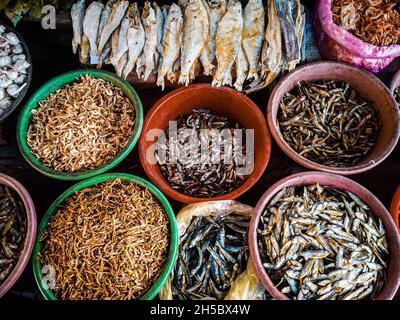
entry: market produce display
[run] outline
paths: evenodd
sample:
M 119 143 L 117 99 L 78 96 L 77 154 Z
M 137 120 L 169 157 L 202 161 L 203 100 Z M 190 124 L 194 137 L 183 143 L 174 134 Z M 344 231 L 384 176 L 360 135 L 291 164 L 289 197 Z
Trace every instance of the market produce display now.
M 17 194 L 9 188 L 3 185 L 0 185 L 0 285 L 2 284 L 12 271 L 17 263 L 25 242 L 27 227 L 27 219 L 24 206 L 21 200 Z
M 281 291 L 292 299 L 303 300 L 319 299 L 356 300 L 372 298 L 379 294 L 386 278 L 385 274 L 389 255 L 389 249 L 385 229 L 381 220 L 375 218 L 366 204 L 353 193 L 335 189 L 331 187 L 317 185 L 289 187 L 279 191 L 269 203 L 265 211 L 262 215 L 258 229 L 260 253 L 266 270 L 274 283 Z
M 245 154 L 245 145 L 242 140 L 241 154 L 236 156 L 230 162 L 228 157 L 231 156 L 225 148 L 224 137 L 221 137 L 222 141 L 213 141 L 216 137 L 212 135 L 212 131 L 205 132 L 202 130 L 215 130 L 214 135 L 223 130 L 230 130 L 232 139 L 238 136 L 234 132 L 235 129 L 243 130 L 239 123 L 226 117 L 219 116 L 214 112 L 208 109 L 195 109 L 191 114 L 183 115 L 177 120 L 177 140 L 173 137 L 168 136 L 170 128 L 165 129 L 166 137 L 165 141 L 159 140 L 157 150 L 156 157 L 163 175 L 173 188 L 190 196 L 202 198 L 211 198 L 223 195 L 236 189 L 242 185 L 247 178 L 237 174 L 237 168 L 245 165 L 246 161 Z M 202 158 L 203 154 L 198 153 L 199 144 L 203 146 L 207 146 L 208 155 L 219 158 L 206 159 Z M 176 162 L 170 160 L 176 158 Z M 245 134 L 242 130 L 244 140 Z
M 132 182 L 117 179 L 98 184 L 78 191 L 56 210 L 40 239 L 43 244 L 43 249 L 40 255 L 42 265 L 52 266 L 55 270 L 56 276 L 56 284 L 53 292 L 60 299 L 86 300 L 91 299 L 114 299 L 123 300 L 140 298 L 154 283 L 160 274 L 167 258 L 169 243 L 169 222 L 165 211 L 158 201 L 147 188 L 139 186 Z
M 113 159 L 119 151 L 123 149 L 129 142 L 135 122 L 135 111 L 130 101 L 118 87 L 104 80 L 87 75 L 50 95 L 47 99 L 41 102 L 39 108 L 32 110 L 32 119 L 27 136 L 27 142 L 32 153 L 45 165 L 55 170 L 63 172 L 75 172 L 97 168 Z
M 12 32 L 7 32 L 4 26 L 0 24 L 0 121 L 3 115 L 7 113 L 12 106 L 14 100 L 19 96 L 21 92 L 27 85 L 27 75 L 30 64 L 27 60 L 24 50 L 17 35 Z
M 375 146 L 380 129 L 380 123 L 379 114 L 371 103 L 365 100 L 347 82 L 329 81 L 322 81 L 318 82 L 303 82 L 290 92 L 286 93 L 280 104 L 278 115 L 279 127 L 286 142 L 297 152 L 302 156 L 308 159 L 321 164 L 334 167 L 344 167 L 353 166 L 368 155 Z
M 97 59 L 100 68 L 104 62 L 114 65 L 117 74 L 126 78 L 133 72 L 143 81 L 147 81 L 151 74 L 156 74 L 156 84 L 164 88 L 166 78 L 172 83 L 187 85 L 200 74 L 212 77 L 213 86 L 232 85 L 238 90 L 260 88 L 267 86 L 284 70 L 292 70 L 301 60 L 301 52 L 305 23 L 304 9 L 299 0 L 293 1 L 279 1 L 269 0 L 266 7 L 261 0 L 251 0 L 244 6 L 238 1 L 212 0 L 183 0 L 178 3 L 159 7 L 156 2 L 146 1 L 141 12 L 136 2 L 110 0 L 105 4 L 95 1 L 86 7 L 84 0 L 79 0 L 71 9 L 74 36 L 72 45 L 75 53 L 79 47 L 81 63 L 88 64 Z

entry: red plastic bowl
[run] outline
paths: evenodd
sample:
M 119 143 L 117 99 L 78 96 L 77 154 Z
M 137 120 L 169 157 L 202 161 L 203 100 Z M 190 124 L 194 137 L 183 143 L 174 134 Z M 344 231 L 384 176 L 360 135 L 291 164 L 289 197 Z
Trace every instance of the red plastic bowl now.
M 28 192 L 19 182 L 12 178 L 6 175 L 0 173 L 0 184 L 4 185 L 15 191 L 20 197 L 24 205 L 27 217 L 27 232 L 23 249 L 19 260 L 12 271 L 9 275 L 0 286 L 0 297 L 7 293 L 15 283 L 21 275 L 29 261 L 35 241 L 36 233 L 37 221 L 35 208 L 32 200 Z
M 399 213 L 400 215 L 400 186 L 399 186 L 392 200 L 391 207 L 390 211 L 393 219 L 400 233 Z
M 290 300 L 287 296 L 278 290 L 269 277 L 263 266 L 260 256 L 257 238 L 258 240 L 257 230 L 260 218 L 266 207 L 275 194 L 284 188 L 291 186 L 309 185 L 318 183 L 323 186 L 331 186 L 335 188 L 352 192 L 359 197 L 370 207 L 371 211 L 374 215 L 382 220 L 387 232 L 389 247 L 391 253 L 387 271 L 387 280 L 380 294 L 373 299 L 376 300 L 391 300 L 395 295 L 399 287 L 400 281 L 400 239 L 395 225 L 389 213 L 379 200 L 370 192 L 365 188 L 359 184 L 345 177 L 328 173 L 312 171 L 292 175 L 281 180 L 276 183 L 267 190 L 257 204 L 250 223 L 249 234 L 249 246 L 251 257 L 254 261 L 257 275 L 265 287 L 274 299 L 281 300 Z
M 266 122 L 265 117 L 255 103 L 244 95 L 232 89 L 226 87 L 214 88 L 207 84 L 195 84 L 175 90 L 165 96 L 155 104 L 146 117 L 140 139 L 139 150 L 140 160 L 146 173 L 154 184 L 159 188 L 168 196 L 180 202 L 189 204 L 203 201 L 235 199 L 250 189 L 258 180 L 262 175 L 266 168 L 269 161 L 271 149 L 271 139 Z M 159 168 L 158 164 L 149 163 L 146 158 L 146 153 L 151 146 L 155 143 L 153 139 L 145 139 L 150 129 L 159 129 L 164 130 L 168 128 L 169 122 L 175 120 L 181 115 L 190 113 L 197 108 L 207 108 L 213 110 L 219 115 L 225 116 L 239 121 L 242 126 L 247 129 L 254 129 L 254 162 L 254 169 L 252 173 L 244 183 L 237 189 L 222 196 L 211 198 L 198 198 L 189 196 L 177 191 L 172 188 L 163 176 Z
M 308 64 L 298 68 L 286 75 L 277 85 L 274 89 L 269 100 L 267 114 L 268 125 L 275 140 L 282 150 L 295 161 L 305 167 L 310 169 L 345 175 L 355 174 L 367 171 L 373 168 L 382 162 L 388 157 L 395 147 L 400 135 L 400 111 L 393 96 L 385 85 L 380 80 L 370 73 L 343 63 L 323 61 Z M 359 92 L 361 96 L 373 103 L 381 118 L 382 125 L 376 145 L 367 157 L 354 166 L 344 168 L 327 166 L 312 161 L 298 154 L 285 140 L 281 134 L 277 118 L 280 103 L 285 93 L 290 92 L 300 81 L 318 81 L 321 80 L 332 80 L 345 81 L 351 84 L 353 88 Z

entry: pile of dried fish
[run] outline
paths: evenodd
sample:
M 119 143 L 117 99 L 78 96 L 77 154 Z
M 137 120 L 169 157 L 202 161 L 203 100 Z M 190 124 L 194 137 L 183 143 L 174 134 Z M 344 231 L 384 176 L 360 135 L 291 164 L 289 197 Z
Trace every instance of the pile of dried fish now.
M 394 92 L 394 96 L 399 106 L 400 106 L 400 87 L 398 88 L 396 88 Z
M 177 137 L 169 137 L 169 128 L 165 131 L 167 139 L 158 141 L 156 153 L 156 158 L 164 177 L 174 189 L 193 197 L 210 198 L 220 196 L 235 190 L 243 184 L 247 177 L 237 174 L 237 168 L 245 166 L 245 144 L 242 143 L 241 156 L 237 154 L 230 159 L 231 155 L 226 148 L 232 147 L 232 142 L 228 140 L 229 146 L 224 145 L 225 136 L 221 135 L 221 141 L 216 136 L 223 130 L 229 129 L 234 140 L 236 136 L 234 130 L 239 129 L 243 130 L 239 123 L 225 117 L 219 116 L 209 109 L 195 109 L 192 113 L 180 116 L 177 122 Z M 205 154 L 203 146 L 208 149 Z M 202 131 L 206 129 L 216 131 Z
M 54 268 L 56 278 L 54 292 L 57 298 L 65 300 L 109 300 L 136 299 L 141 297 L 154 283 L 161 273 L 167 258 L 169 243 L 169 224 L 167 215 L 157 200 L 148 189 L 140 187 L 133 183 L 117 179 L 83 189 L 77 192 L 62 205 L 51 219 L 41 238 L 44 247 L 40 255 L 42 265 Z
M 15 33 L 11 32 L 6 32 L 5 27 L 0 24 L 0 120 L 2 120 L 2 116 L 6 114 L 10 107 L 12 106 L 13 100 L 17 98 L 21 92 L 26 86 L 28 68 L 30 67 L 19 39 Z
M 361 40 L 377 46 L 387 46 L 396 44 L 400 44 L 400 9 L 398 0 L 333 0 L 332 9 L 333 18 L 335 23 L 340 26 L 346 25 L 346 29 Z
M 386 269 L 389 252 L 386 234 L 382 221 L 375 218 L 366 204 L 354 194 L 329 187 L 322 187 L 318 185 L 291 187 L 281 190 L 270 202 L 262 215 L 258 231 L 258 239 L 260 254 L 266 270 L 274 283 L 281 291 L 292 299 L 305 300 L 316 299 L 320 300 L 331 299 L 340 300 L 365 299 L 372 298 L 380 293 L 386 277 Z
M 105 5 L 97 1 L 90 3 L 85 12 L 85 0 L 79 0 L 71 9 L 74 34 L 73 45 L 74 53 L 80 46 L 80 59 L 82 63 L 92 63 L 97 60 L 100 68 L 104 61 L 113 64 L 117 73 L 126 78 L 133 70 L 139 79 L 147 81 L 150 75 L 154 73 L 158 86 L 165 87 L 165 77 L 172 83 L 176 81 L 186 85 L 202 72 L 206 76 L 212 76 L 214 86 L 231 85 L 240 91 L 245 87 L 249 90 L 269 85 L 279 74 L 281 70 L 292 70 L 301 60 L 301 47 L 305 23 L 305 16 L 299 0 L 269 0 L 266 9 L 261 0 L 249 0 L 245 7 L 238 0 L 232 0 L 228 3 L 224 0 L 180 0 L 178 4 L 165 5 L 160 8 L 155 2 L 146 1 L 141 14 L 136 3 L 122 0 L 110 0 Z M 233 74 L 236 78 L 234 84 Z
M 128 143 L 132 133 L 132 129 L 135 123 L 134 109 L 130 101 L 124 94 L 122 90 L 111 83 L 101 79 L 97 79 L 90 76 L 83 76 L 80 80 L 56 91 L 45 100 L 40 103 L 40 108 L 32 110 L 32 119 L 27 136 L 27 142 L 33 154 L 45 165 L 55 170 L 65 172 L 75 172 L 97 168 L 113 159 Z
M 223 299 L 230 289 L 232 284 L 240 273 L 246 269 L 249 254 L 248 247 L 247 231 L 249 223 L 249 217 L 232 213 L 228 215 L 213 217 L 202 216 L 193 218 L 183 237 L 180 241 L 180 249 L 178 259 L 174 271 L 172 283 L 172 292 L 174 299 L 186 300 L 189 299 Z
M 0 185 L 0 286 L 11 272 L 17 263 L 24 246 L 27 229 L 27 221 L 25 209 L 19 197 L 11 190 L 7 187 Z
M 287 143 L 302 156 L 310 160 L 327 166 L 338 167 L 345 167 L 352 166 L 360 162 L 375 146 L 380 129 L 380 121 L 378 113 L 373 105 L 365 100 L 351 87 L 349 83 L 336 81 L 322 81 L 318 82 L 302 82 L 293 90 L 285 95 L 280 104 L 278 119 L 280 130 Z

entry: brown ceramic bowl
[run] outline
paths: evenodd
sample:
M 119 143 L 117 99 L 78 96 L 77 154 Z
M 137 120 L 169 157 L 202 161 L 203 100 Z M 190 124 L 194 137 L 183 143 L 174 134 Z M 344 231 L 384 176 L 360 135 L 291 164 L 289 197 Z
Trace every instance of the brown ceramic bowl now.
M 400 239 L 395 225 L 389 213 L 377 198 L 369 191 L 359 184 L 345 177 L 328 173 L 312 171 L 310 172 L 304 172 L 292 175 L 281 180 L 276 183 L 267 190 L 257 204 L 250 223 L 249 232 L 249 247 L 251 256 L 255 264 L 257 275 L 265 287 L 274 299 L 283 300 L 288 300 L 289 298 L 277 289 L 265 270 L 262 263 L 259 252 L 257 236 L 257 230 L 260 218 L 266 207 L 275 194 L 282 189 L 290 186 L 309 185 L 318 183 L 323 186 L 331 186 L 335 188 L 352 192 L 363 200 L 370 208 L 373 214 L 382 220 L 387 232 L 389 245 L 389 249 L 391 254 L 387 272 L 387 280 L 380 294 L 373 299 L 378 300 L 391 300 L 395 295 L 400 283 Z
M 284 152 L 296 162 L 310 169 L 346 175 L 361 173 L 371 169 L 379 164 L 386 159 L 395 147 L 400 135 L 400 112 L 395 100 L 385 85 L 377 78 L 368 72 L 343 63 L 322 61 L 324 62 L 311 63 L 298 68 L 288 74 L 277 84 L 272 93 L 268 104 L 267 117 L 269 127 L 274 138 L 277 143 Z M 360 94 L 364 98 L 374 103 L 375 107 L 379 113 L 382 123 L 382 127 L 375 147 L 368 156 L 355 166 L 347 167 L 343 168 L 327 166 L 311 161 L 300 155 L 285 141 L 280 131 L 277 116 L 280 102 L 286 92 L 290 92 L 300 81 L 318 81 L 321 80 L 332 80 L 345 81 L 351 84 Z
M 22 201 L 24 205 L 27 217 L 27 232 L 23 249 L 21 254 L 19 260 L 12 271 L 9 275 L 0 286 L 0 297 L 1 297 L 8 292 L 18 279 L 24 270 L 30 258 L 35 241 L 36 233 L 37 221 L 35 208 L 32 200 L 28 192 L 19 182 L 12 178 L 6 175 L 0 173 L 0 184 L 4 185 L 9 188 L 13 190 L 18 194 Z
M 215 200 L 222 200 L 235 199 L 250 189 L 262 175 L 266 168 L 269 161 L 271 146 L 271 139 L 264 116 L 256 104 L 244 95 L 232 89 L 226 87 L 214 88 L 207 84 L 195 84 L 175 90 L 165 96 L 155 104 L 146 117 L 144 123 L 139 145 L 140 146 L 139 153 L 142 165 L 146 173 L 154 184 L 164 193 L 168 196 L 182 203 L 191 203 Z M 150 130 L 155 129 L 161 129 L 162 131 L 168 128 L 169 122 L 177 119 L 181 115 L 188 114 L 197 108 L 207 108 L 215 111 L 218 115 L 225 116 L 238 121 L 245 129 L 254 129 L 254 169 L 252 173 L 244 183 L 237 189 L 222 196 L 211 198 L 198 198 L 189 196 L 177 191 L 172 188 L 163 176 L 158 165 L 146 159 L 146 154 L 155 143 L 154 137 L 146 138 Z
M 400 210 L 400 186 L 399 186 L 396 191 L 391 203 L 390 213 L 391 213 L 393 219 L 395 224 L 400 232 L 400 224 L 399 220 Z

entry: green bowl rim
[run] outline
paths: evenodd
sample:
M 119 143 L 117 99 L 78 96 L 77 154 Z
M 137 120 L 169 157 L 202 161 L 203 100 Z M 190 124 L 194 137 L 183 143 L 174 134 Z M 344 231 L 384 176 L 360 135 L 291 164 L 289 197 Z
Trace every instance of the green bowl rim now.
M 118 165 L 129 155 L 136 145 L 140 136 L 143 127 L 144 117 L 143 105 L 135 89 L 127 81 L 108 71 L 86 69 L 88 70 L 78 70 L 70 71 L 55 77 L 48 81 L 37 90 L 29 99 L 24 106 L 19 116 L 17 127 L 17 141 L 20 152 L 28 163 L 35 169 L 41 173 L 51 178 L 67 181 L 73 181 L 86 179 L 106 172 L 112 169 Z M 126 86 L 127 90 L 133 94 L 133 99 L 130 100 L 135 111 L 135 118 L 136 122 L 128 143 L 112 160 L 95 169 L 88 170 L 69 173 L 58 171 L 50 168 L 41 163 L 37 157 L 32 154 L 26 140 L 22 138 L 22 120 L 27 116 L 33 108 L 28 108 L 37 98 L 41 91 L 45 89 L 49 90 L 53 83 L 69 75 L 73 75 L 77 77 L 84 75 L 95 75 L 93 76 L 104 75 L 114 79 L 116 83 L 122 84 Z M 65 85 L 73 82 L 63 83 Z M 100 76 L 99 78 L 104 79 Z
M 177 223 L 174 212 L 168 200 L 162 192 L 158 188 L 148 181 L 140 177 L 134 175 L 123 173 L 109 173 L 89 178 L 79 182 L 68 189 L 59 196 L 51 205 L 42 218 L 38 228 L 34 247 L 32 255 L 32 262 L 34 275 L 36 282 L 43 297 L 47 300 L 58 300 L 50 289 L 46 289 L 42 285 L 43 276 L 41 270 L 41 264 L 39 254 L 42 248 L 42 244 L 40 240 L 42 233 L 53 215 L 56 211 L 57 207 L 63 203 L 77 191 L 82 189 L 88 187 L 111 180 L 120 178 L 124 181 L 130 181 L 143 187 L 147 187 L 158 200 L 166 212 L 168 216 L 170 224 L 170 236 L 169 251 L 167 261 L 160 276 L 150 289 L 139 299 L 142 300 L 151 300 L 157 295 L 168 279 L 177 259 L 178 251 L 178 230 Z

